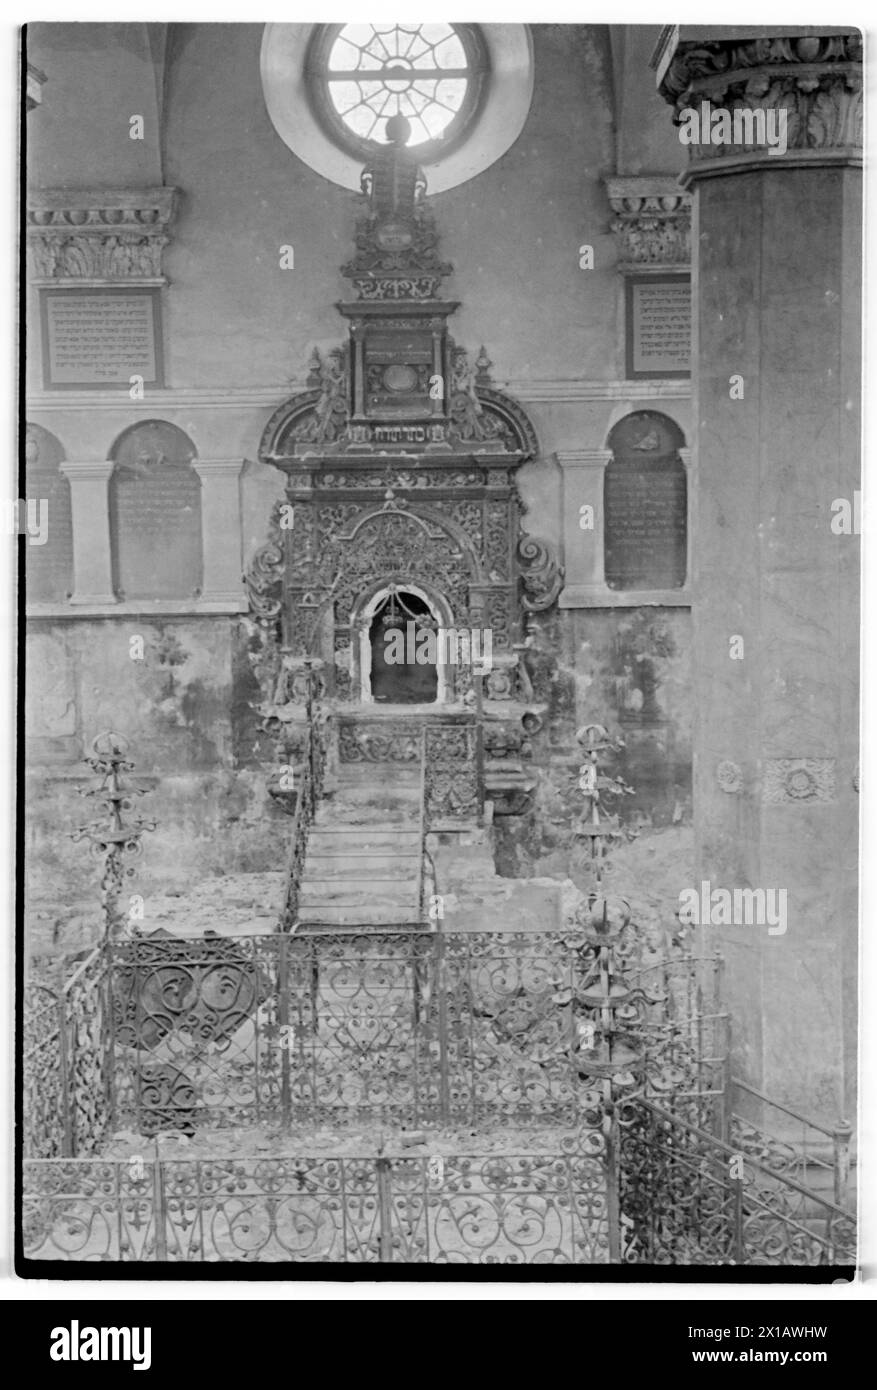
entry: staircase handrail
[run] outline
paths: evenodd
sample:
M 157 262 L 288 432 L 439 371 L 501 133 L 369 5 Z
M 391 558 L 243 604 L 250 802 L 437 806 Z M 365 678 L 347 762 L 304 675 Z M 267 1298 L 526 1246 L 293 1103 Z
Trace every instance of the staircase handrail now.
M 740 1159 L 739 1151 L 732 1145 L 666 1110 L 645 1097 L 639 1097 L 637 1103 L 659 1118 L 697 1138 L 711 1148 L 717 1157 Z M 744 1161 L 745 1165 L 769 1179 L 771 1183 L 778 1183 L 826 1209 L 834 1216 L 848 1220 L 855 1220 L 854 1213 L 823 1196 L 795 1180 L 762 1164 L 746 1154 Z
M 778 1155 L 782 1160 L 789 1155 L 804 1169 L 811 1165 L 832 1173 L 835 1201 L 841 1206 L 845 1200 L 850 1168 L 850 1146 L 854 1127 L 842 1118 L 831 1128 L 775 1100 L 735 1075 L 729 1079 L 729 1092 L 726 1103 L 730 1124 L 736 1121 L 745 1126 L 768 1145 L 779 1145 Z M 783 1138 L 762 1127 L 747 1116 L 739 1113 L 734 1104 L 736 1092 L 743 1092 L 802 1126 L 800 1145 L 791 1138 Z M 808 1145 L 808 1130 L 823 1139 L 815 1139 Z

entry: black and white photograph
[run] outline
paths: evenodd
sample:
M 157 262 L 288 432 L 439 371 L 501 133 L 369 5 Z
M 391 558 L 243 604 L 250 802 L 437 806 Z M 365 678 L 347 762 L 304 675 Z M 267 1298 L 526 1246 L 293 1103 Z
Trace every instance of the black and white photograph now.
M 527 22 L 258 21 L 34 20 L 21 29 L 19 482 L 6 527 L 18 548 L 19 850 L 16 1275 L 29 1281 L 131 1279 L 612 1280 L 614 1289 L 664 1278 L 853 1282 L 860 1267 L 860 618 L 864 35 L 855 25 L 706 23 L 540 22 L 533 6 Z M 87 1361 L 86 1311 L 50 1355 Z M 820 1359 L 792 1337 L 790 1358 Z

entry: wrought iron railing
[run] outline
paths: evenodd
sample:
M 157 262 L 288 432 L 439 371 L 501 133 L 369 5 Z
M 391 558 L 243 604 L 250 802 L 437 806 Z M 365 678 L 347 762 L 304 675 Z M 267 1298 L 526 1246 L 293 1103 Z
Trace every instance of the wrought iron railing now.
M 792 1178 L 808 1187 L 820 1189 L 830 1194 L 837 1206 L 845 1206 L 850 1199 L 850 1148 L 853 1127 L 842 1120 L 833 1130 L 777 1102 L 737 1078 L 730 1078 L 729 1123 L 726 1139 L 735 1149 L 755 1159 L 772 1172 Z M 744 1106 L 751 1112 L 747 1116 L 738 1112 Z M 755 1124 L 756 1113 L 762 1123 Z
M 59 998 L 43 988 L 33 992 L 25 1030 L 27 1154 L 41 1161 L 29 1165 L 25 1232 L 34 1258 L 515 1260 L 662 1263 L 846 1264 L 852 1262 L 854 1219 L 838 1204 L 717 1137 L 716 1078 L 722 1075 L 725 1019 L 709 998 L 710 962 L 684 955 L 662 968 L 664 988 L 615 1010 L 640 1058 L 635 1076 L 614 1070 L 617 1103 L 605 1107 L 606 1069 L 581 1034 L 594 1018 L 596 956 L 586 933 L 433 933 L 138 940 L 108 942 L 82 963 Z M 100 1148 L 110 1127 L 152 1136 L 255 1124 L 286 1127 L 301 1121 L 452 1129 L 475 1125 L 567 1134 L 544 1152 L 441 1157 L 451 1185 L 411 1157 L 326 1158 L 179 1160 L 77 1161 Z M 628 971 L 642 980 L 655 968 L 629 941 Z
M 855 1263 L 855 1220 L 852 1214 L 789 1177 L 776 1172 L 688 1122 L 677 1113 L 640 1098 L 619 1108 L 619 1185 L 623 1261 L 664 1264 L 850 1265 Z
M 80 1160 L 25 1162 L 22 1226 L 25 1257 L 37 1261 L 305 1262 L 503 1264 L 601 1264 L 609 1258 L 607 1181 L 600 1154 L 584 1153 L 573 1143 L 565 1151 L 436 1156 L 289 1157 L 124 1161 Z
M 130 939 L 106 946 L 112 994 L 110 1101 L 116 1125 L 147 1133 L 263 1122 L 342 1121 L 423 1124 L 484 1122 L 574 1127 L 581 1117 L 580 1023 L 589 1014 L 580 997 L 593 978 L 593 950 L 579 933 L 448 933 L 444 931 L 237 937 Z M 672 1063 L 674 1080 L 698 1076 L 690 1044 L 698 1022 L 678 1018 L 672 1028 L 643 1024 L 643 1035 L 653 1042 L 656 1078 Z M 703 964 L 691 957 L 679 970 L 700 970 Z
M 108 958 L 104 945 L 99 945 L 80 963 L 59 991 L 42 984 L 29 984 L 23 996 L 23 1099 L 24 1149 L 30 1156 L 47 1158 L 98 1151 L 110 1122 L 113 1058 L 109 995 Z
M 162 1158 L 158 1146 L 146 1158 L 25 1161 L 23 1177 L 22 1230 L 25 1257 L 34 1261 L 277 1262 L 743 1265 L 853 1265 L 855 1225 L 848 1214 L 785 1180 L 765 1186 L 763 1170 L 752 1164 L 743 1176 L 731 1177 L 728 1147 L 656 1107 L 635 1101 L 622 1107 L 607 1131 L 583 1126 L 541 1151 L 459 1154 L 292 1155 L 261 1157 Z

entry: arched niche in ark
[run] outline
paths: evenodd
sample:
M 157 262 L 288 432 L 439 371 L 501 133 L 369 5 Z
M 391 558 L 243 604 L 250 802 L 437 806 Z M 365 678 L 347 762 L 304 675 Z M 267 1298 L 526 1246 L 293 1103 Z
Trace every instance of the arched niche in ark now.
M 622 418 L 611 431 L 608 442 L 612 455 L 604 476 L 604 570 L 607 586 L 614 590 L 664 590 L 684 587 L 686 579 L 687 557 L 687 474 L 679 451 L 686 446 L 683 433 L 675 422 L 657 411 L 639 411 Z
M 25 439 L 25 494 L 30 536 L 25 549 L 26 594 L 28 602 L 66 602 L 70 597 L 74 586 L 72 517 L 70 484 L 59 467 L 66 457 L 64 447 L 55 435 L 37 424 L 27 422 Z
M 197 453 L 189 437 L 179 427 L 162 420 L 147 420 L 128 428 L 115 442 L 110 455 L 115 465 L 110 479 L 109 500 L 113 585 L 118 599 L 188 599 L 200 595 L 202 575 L 201 482 L 191 464 Z

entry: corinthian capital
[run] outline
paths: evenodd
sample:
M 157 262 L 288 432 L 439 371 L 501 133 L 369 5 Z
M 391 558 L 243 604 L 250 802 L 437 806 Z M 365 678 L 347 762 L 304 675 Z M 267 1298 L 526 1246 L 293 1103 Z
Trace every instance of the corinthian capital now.
M 619 270 L 623 272 L 673 269 L 687 271 L 690 261 L 691 195 L 683 190 L 675 176 L 646 175 L 607 178 L 606 186 L 613 217 L 609 225 L 616 238 Z
M 163 284 L 162 253 L 169 240 L 174 211 L 175 189 L 166 187 L 140 189 L 33 190 L 28 197 L 27 235 L 31 277 L 38 282 L 113 283 L 118 281 Z
M 689 146 L 690 166 L 686 178 L 760 165 L 779 166 L 862 162 L 862 37 L 860 31 L 842 26 L 809 27 L 793 26 L 726 28 L 682 25 L 665 28 L 652 60 L 659 92 L 672 107 L 682 143 Z

